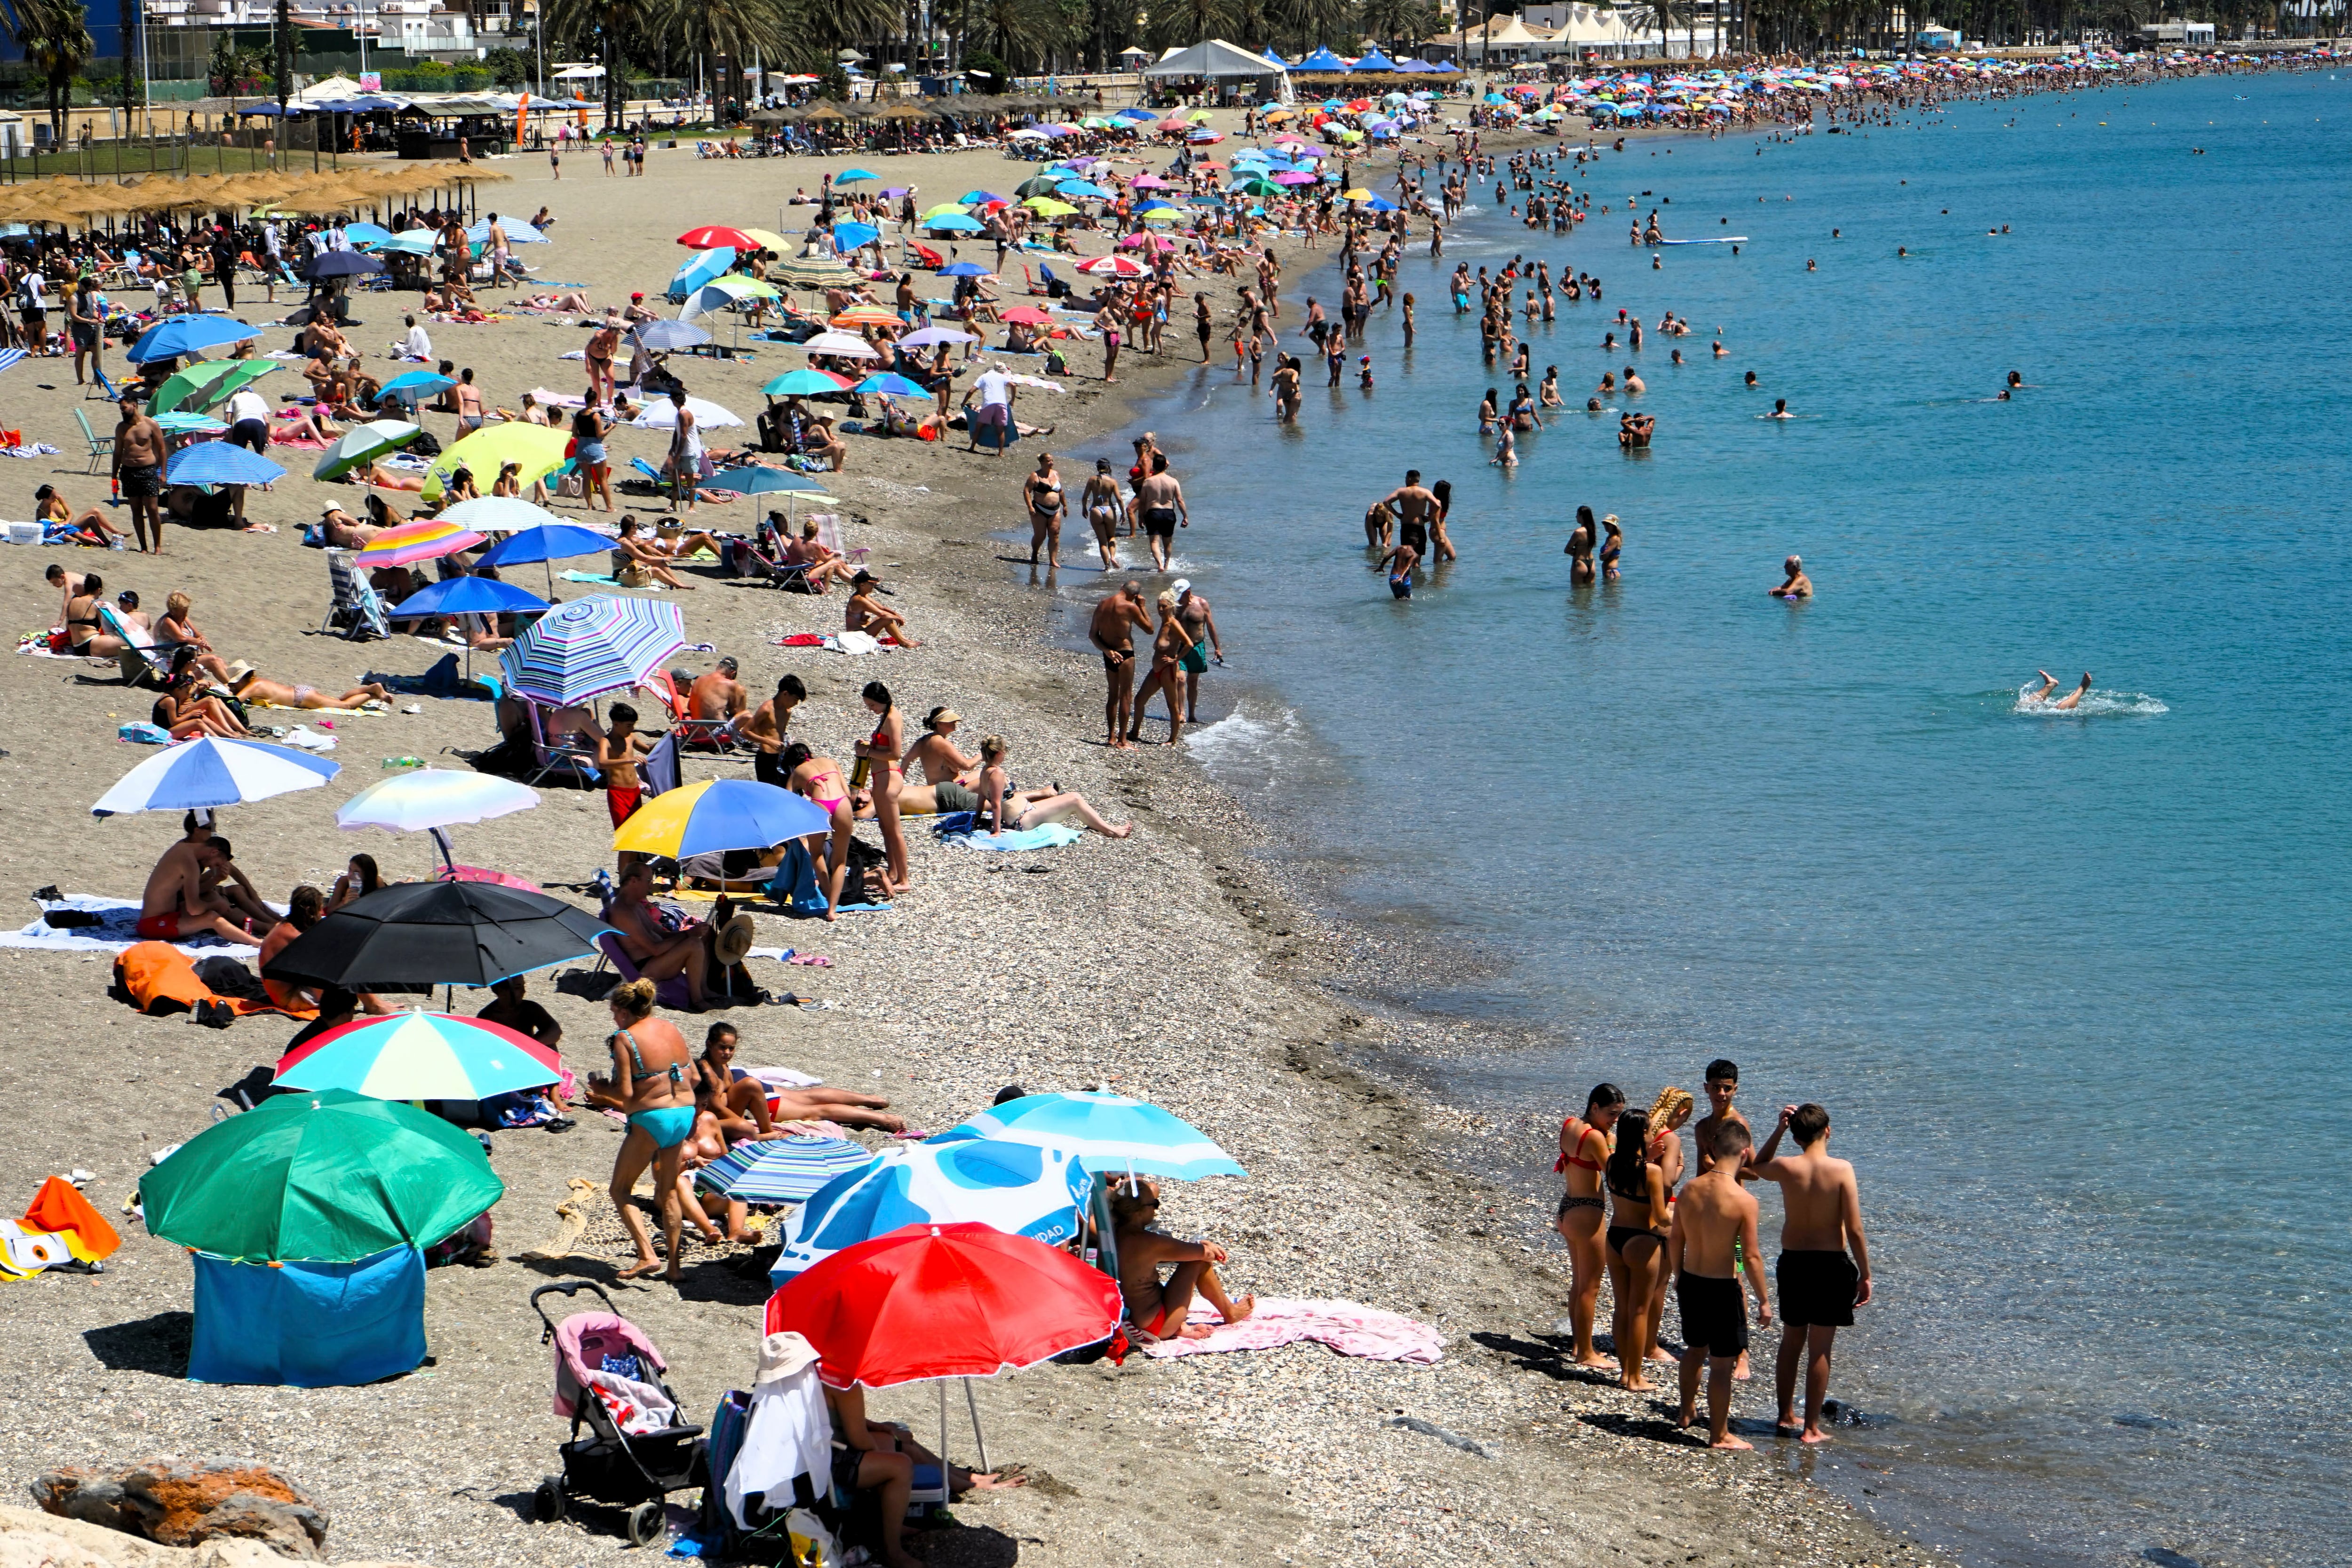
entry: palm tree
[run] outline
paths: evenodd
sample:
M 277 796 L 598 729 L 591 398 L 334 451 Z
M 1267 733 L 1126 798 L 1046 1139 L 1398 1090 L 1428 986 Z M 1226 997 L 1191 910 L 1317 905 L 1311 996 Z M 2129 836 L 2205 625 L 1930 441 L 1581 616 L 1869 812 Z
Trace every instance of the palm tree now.
M 648 16 L 651 0 L 543 0 L 550 47 L 568 46 L 575 51 L 592 45 L 604 69 L 604 127 L 608 132 L 621 128 L 623 120 L 621 89 L 622 41 L 625 33 L 634 34 Z
M 1160 48 L 1186 46 L 1207 38 L 1230 36 L 1240 16 L 1233 0 L 1171 0 L 1167 5 L 1151 5 L 1148 16 L 1148 35 L 1153 47 Z
M 792 46 L 793 32 L 780 0 L 664 0 L 651 22 L 662 34 L 695 53 L 714 57 L 733 68 L 753 57 L 784 59 Z M 716 107 L 740 92 L 740 76 L 732 73 L 715 96 Z
M 65 114 L 72 80 L 95 53 L 95 43 L 86 26 L 84 8 L 77 0 L 0 0 L 0 25 L 19 46 L 28 62 L 46 82 L 53 137 L 61 144 L 65 136 Z
M 1438 19 L 1425 0 L 1364 0 L 1360 12 L 1361 32 L 1384 47 L 1408 47 L 1416 53 L 1419 45 L 1438 30 Z

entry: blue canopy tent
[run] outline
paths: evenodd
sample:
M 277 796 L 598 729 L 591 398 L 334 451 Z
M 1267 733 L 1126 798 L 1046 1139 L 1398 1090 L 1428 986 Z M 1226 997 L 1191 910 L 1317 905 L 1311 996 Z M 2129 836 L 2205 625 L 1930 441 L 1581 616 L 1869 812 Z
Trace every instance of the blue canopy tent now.
M 1319 47 L 1300 60 L 1295 69 L 1303 72 L 1344 72 L 1349 69 L 1348 62 L 1326 47 Z
M 1393 72 L 1398 68 L 1396 63 L 1377 48 L 1359 58 L 1350 69 L 1355 72 Z

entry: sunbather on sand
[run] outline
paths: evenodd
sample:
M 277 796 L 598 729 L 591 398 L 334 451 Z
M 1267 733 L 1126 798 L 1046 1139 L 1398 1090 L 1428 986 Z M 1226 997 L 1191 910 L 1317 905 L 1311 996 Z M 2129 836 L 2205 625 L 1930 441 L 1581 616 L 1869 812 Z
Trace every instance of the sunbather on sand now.
M 268 680 L 240 662 L 230 666 L 232 693 L 243 702 L 263 706 L 304 710 L 356 708 L 370 704 L 389 707 L 389 692 L 382 683 L 369 681 L 334 696 L 310 686 Z
M 904 616 L 882 605 L 876 595 L 882 591 L 879 581 L 870 571 L 860 569 L 850 579 L 854 593 L 845 608 L 845 629 L 849 631 L 865 632 L 879 639 L 887 636 L 906 648 L 920 646 L 907 634 Z
M 253 935 L 225 897 L 205 886 L 205 872 L 227 867 L 227 858 L 213 844 L 209 813 L 189 812 L 184 821 L 184 839 L 171 846 L 160 859 L 144 889 L 136 933 L 144 939 L 172 941 L 209 933 L 235 944 L 251 944 Z
M 1003 762 L 1010 745 L 1003 737 L 991 735 L 982 740 L 981 750 L 983 766 L 977 789 L 979 819 L 996 831 L 1015 831 L 1075 819 L 1087 828 L 1117 840 L 1129 837 L 1132 824 L 1111 825 L 1076 792 L 1013 789 Z
M 793 1135 L 781 1128 L 782 1123 L 828 1121 L 845 1126 L 863 1126 L 895 1132 L 906 1130 L 905 1119 L 886 1113 L 887 1099 L 822 1085 L 772 1089 L 733 1064 L 740 1042 L 736 1028 L 719 1021 L 709 1026 L 703 1054 L 696 1062 L 698 1104 L 717 1115 L 729 1142 Z
M 625 586 L 642 586 L 648 580 L 691 591 L 699 585 L 684 580 L 669 569 L 670 557 L 639 531 L 643 526 L 631 517 L 624 517 L 615 550 L 625 558 L 615 580 Z
M 1213 1266 L 1229 1259 L 1226 1250 L 1213 1242 L 1183 1242 L 1150 1228 L 1160 1207 L 1156 1185 L 1131 1178 L 1117 1187 L 1111 1199 L 1121 1290 L 1132 1322 L 1151 1339 L 1207 1338 L 1210 1329 L 1185 1322 L 1196 1291 L 1221 1313 L 1227 1323 L 1242 1321 L 1255 1311 L 1254 1296 L 1228 1297 Z M 1164 1285 L 1158 1274 L 1162 1264 L 1173 1265 L 1173 1271 Z
M 192 667 L 195 654 L 192 649 L 175 656 L 173 672 L 151 708 L 151 722 L 168 732 L 176 740 L 203 737 L 244 737 L 252 733 L 230 707 L 210 694 L 203 678 Z

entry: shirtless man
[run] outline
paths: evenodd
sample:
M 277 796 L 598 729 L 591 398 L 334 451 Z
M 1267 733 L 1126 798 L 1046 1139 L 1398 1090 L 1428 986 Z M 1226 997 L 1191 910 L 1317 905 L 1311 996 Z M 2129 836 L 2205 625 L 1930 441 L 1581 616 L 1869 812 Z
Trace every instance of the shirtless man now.
M 160 859 L 144 889 L 136 933 L 144 939 L 172 941 L 207 933 L 235 944 L 250 945 L 254 937 L 247 925 L 227 918 L 233 912 L 225 896 L 205 888 L 205 874 L 226 869 L 226 860 L 213 844 L 209 811 L 193 811 L 184 820 L 184 839 L 171 846 Z
M 1421 471 L 1415 469 L 1407 471 L 1404 484 L 1383 497 L 1380 505 L 1393 510 L 1399 521 L 1399 538 L 1414 545 L 1417 551 L 1425 551 L 1428 530 L 1437 515 L 1438 506 L 1434 494 L 1421 484 Z M 1384 536 L 1380 544 L 1384 550 L 1389 547 Z M 1367 533 L 1371 530 L 1368 519 Z
M 1785 581 L 1769 591 L 1770 595 L 1792 601 L 1812 597 L 1812 584 L 1803 570 L 1801 558 L 1792 554 L 1784 562 Z
M 645 741 L 635 728 L 638 715 L 629 705 L 615 702 L 611 708 L 609 725 L 596 743 L 595 758 L 598 768 L 604 772 L 612 827 L 617 830 L 641 807 L 643 797 L 642 781 L 636 767 L 646 754 Z
M 1168 473 L 1166 454 L 1154 452 L 1151 456 L 1151 473 L 1136 486 L 1135 503 L 1139 517 L 1143 525 L 1157 570 L 1167 571 L 1177 527 L 1189 527 L 1189 512 L 1179 482 Z
M 883 591 L 878 580 L 870 572 L 860 569 L 851 580 L 853 593 L 845 609 L 845 630 L 865 632 L 878 638 L 887 635 L 900 645 L 910 648 L 920 646 L 907 634 L 904 616 L 882 605 L 876 596 Z
M 1116 1232 L 1119 1283 L 1131 1322 L 1150 1339 L 1206 1339 L 1212 1330 L 1185 1322 L 1196 1291 L 1230 1323 L 1244 1320 L 1255 1311 L 1255 1297 L 1228 1298 L 1213 1265 L 1228 1261 L 1227 1250 L 1213 1242 L 1182 1242 L 1150 1228 L 1160 1207 L 1156 1185 L 1131 1179 L 1115 1188 L 1111 1203 Z M 1175 1266 L 1164 1286 L 1158 1272 L 1163 1264 Z
M 688 698 L 690 716 L 698 720 L 740 722 L 750 707 L 748 688 L 738 680 L 739 664 L 733 656 L 721 657 L 713 671 L 695 680 L 688 688 Z
M 787 776 L 779 762 L 793 711 L 807 695 L 804 685 L 798 676 L 789 674 L 779 678 L 774 695 L 763 702 L 737 727 L 739 737 L 754 746 L 753 768 L 756 780 L 782 788 L 787 786 Z
M 1139 582 L 1130 580 L 1097 605 L 1090 622 L 1089 636 L 1103 656 L 1108 685 L 1106 710 L 1108 747 L 1126 748 L 1126 730 L 1133 713 L 1135 665 L 1132 634 L 1137 628 L 1150 633 L 1155 629 L 1145 604 Z
M 2042 689 L 2026 695 L 2022 701 L 2030 705 L 2045 706 L 2054 709 L 2074 710 L 2091 688 L 2092 675 L 2087 671 L 2083 674 L 2076 689 L 2063 698 L 2052 699 L 2052 694 L 2057 689 L 2059 682 L 2045 670 L 2037 670 L 2045 683 Z
M 1753 1174 L 1781 1185 L 1785 1217 L 1775 1281 L 1785 1322 L 1776 1366 L 1776 1437 L 1798 1436 L 1808 1445 L 1829 1440 L 1821 1430 L 1835 1332 L 1853 1322 L 1853 1310 L 1873 1299 L 1873 1280 L 1859 1208 L 1858 1184 L 1851 1163 L 1828 1155 L 1829 1113 L 1816 1103 L 1783 1107 L 1778 1124 L 1753 1165 Z M 1806 1410 L 1801 1429 L 1794 1409 L 1795 1383 L 1801 1364 L 1805 1373 Z M 1785 1158 L 1775 1157 L 1783 1134 L 1793 1133 L 1801 1153 Z
M 1216 664 L 1223 665 L 1222 646 L 1210 602 L 1184 579 L 1177 579 L 1171 586 L 1177 598 L 1177 612 L 1185 635 L 1196 653 L 1204 642 Z M 1197 725 L 1197 701 L 1201 678 L 1205 670 L 1192 668 L 1190 663 L 1180 664 L 1180 676 L 1185 700 L 1185 722 Z
M 648 903 L 653 879 L 650 864 L 641 859 L 622 873 L 609 918 L 620 936 L 621 943 L 641 977 L 657 982 L 683 974 L 688 982 L 690 1012 L 706 1010 L 705 986 L 711 957 L 707 922 L 691 922 L 674 934 L 664 929 Z
M 1728 1059 L 1714 1059 L 1705 1069 L 1705 1092 L 1711 1107 L 1709 1113 L 1698 1122 L 1694 1130 L 1697 1173 L 1703 1176 L 1716 1167 L 1716 1140 L 1725 1128 L 1734 1126 L 1741 1130 L 1747 1149 L 1752 1149 L 1752 1128 L 1734 1104 L 1739 1080 L 1738 1065 Z M 1734 1372 L 1735 1381 L 1746 1382 L 1752 1376 L 1747 1349 L 1741 1348 Z M 1735 1264 L 1744 1270 L 1756 1253 L 1751 1250 L 1735 1256 Z M 1744 1154 L 1737 1165 L 1745 1163 L 1748 1156 Z M 1752 1174 L 1742 1171 L 1742 1179 Z
M 1742 1272 L 1755 1293 L 1760 1323 L 1770 1326 L 1771 1307 L 1757 1270 L 1740 1269 L 1741 1259 L 1758 1255 L 1758 1202 L 1740 1186 L 1738 1174 L 1752 1140 L 1744 1122 L 1725 1119 L 1717 1124 L 1712 1139 L 1699 1138 L 1700 1158 L 1709 1168 L 1684 1187 L 1674 1203 L 1666 1266 L 1675 1280 L 1678 1304 L 1686 1346 L 1681 1364 L 1678 1427 L 1694 1425 L 1702 1355 L 1706 1367 L 1710 1448 L 1744 1450 L 1753 1446 L 1728 1434 L 1734 1369 L 1748 1345 L 1748 1333 L 1740 1284 Z
M 168 454 L 164 433 L 142 411 L 139 396 L 127 393 L 119 401 L 121 418 L 114 434 L 111 456 L 112 478 L 120 495 L 128 502 L 141 550 L 162 554 L 163 523 L 159 504 Z M 149 528 L 153 530 L 151 548 Z

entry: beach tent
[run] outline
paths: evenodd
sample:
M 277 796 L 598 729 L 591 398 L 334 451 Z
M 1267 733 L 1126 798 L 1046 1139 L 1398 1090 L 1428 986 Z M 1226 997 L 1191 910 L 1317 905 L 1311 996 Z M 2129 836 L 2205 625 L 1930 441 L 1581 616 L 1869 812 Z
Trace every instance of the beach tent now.
M 194 1382 L 311 1387 L 362 1385 L 415 1370 L 427 1355 L 423 1323 L 425 1286 L 423 1253 L 404 1245 L 348 1264 L 298 1260 L 256 1265 L 195 1252 L 193 1325 L 187 1375 Z
M 1326 47 L 1322 47 L 1301 58 L 1296 68 L 1302 71 L 1316 72 L 1344 72 L 1349 68 L 1348 62 Z
M 1292 98 L 1287 69 L 1273 66 L 1265 57 L 1222 39 L 1211 39 L 1173 52 L 1146 68 L 1143 75 L 1155 78 L 1252 79 L 1272 84 L 1275 96 L 1286 102 Z
M 1357 60 L 1351 68 L 1357 72 L 1392 72 L 1398 69 L 1397 64 L 1376 48 Z

